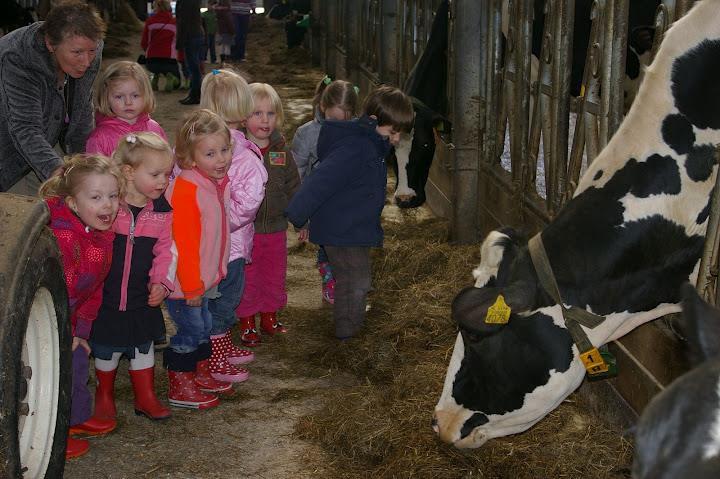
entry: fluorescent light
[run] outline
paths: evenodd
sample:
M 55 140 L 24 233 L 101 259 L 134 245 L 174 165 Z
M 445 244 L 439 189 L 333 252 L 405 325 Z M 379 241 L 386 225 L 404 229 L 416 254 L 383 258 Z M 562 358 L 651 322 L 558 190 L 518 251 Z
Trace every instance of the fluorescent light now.
M 203 13 L 207 12 L 208 10 L 209 9 L 205 7 L 201 7 L 203 8 L 200 8 L 200 12 Z
M 258 14 L 264 14 L 265 10 L 265 8 L 263 7 L 256 7 L 255 9 L 255 13 Z

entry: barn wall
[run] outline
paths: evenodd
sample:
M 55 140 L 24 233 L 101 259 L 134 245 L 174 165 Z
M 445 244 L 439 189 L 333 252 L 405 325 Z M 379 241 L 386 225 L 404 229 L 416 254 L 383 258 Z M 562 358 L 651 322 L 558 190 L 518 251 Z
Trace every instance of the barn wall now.
M 604 53 L 583 82 L 587 87 L 584 97 L 572 101 L 569 94 L 570 56 L 575 0 L 553 0 L 546 5 L 546 31 L 559 32 L 547 38 L 537 84 L 530 81 L 530 58 L 533 0 L 510 0 L 508 54 L 501 55 L 502 0 L 451 0 L 449 32 L 448 96 L 453 132 L 440 137 L 426 188 L 427 202 L 436 214 L 450 219 L 453 241 L 479 242 L 489 231 L 503 224 L 518 227 L 529 235 L 539 231 L 555 214 L 574 191 L 584 163 L 592 161 L 620 124 L 623 114 L 621 82 L 624 76 L 626 32 L 629 0 L 605 0 L 595 14 L 596 32 L 590 43 L 597 43 Z M 323 0 L 313 12 L 313 25 L 319 25 L 317 34 L 311 31 L 313 54 L 334 78 L 346 78 L 357 83 L 363 95 L 382 82 L 402 86 L 428 39 L 434 13 L 441 0 Z M 666 318 L 639 328 L 608 347 L 618 360 L 619 377 L 582 386 L 580 395 L 600 410 L 626 422 L 642 409 L 657 392 L 685 369 L 678 342 Z M 664 18 L 675 19 L 688 10 L 693 0 L 663 0 Z M 573 111 L 582 125 L 573 130 L 567 119 Z M 617 406 L 627 406 L 623 414 L 617 414 Z M 601 99 L 599 91 L 613 92 Z M 510 144 L 504 143 L 507 130 Z M 537 177 L 542 169 L 545 178 Z

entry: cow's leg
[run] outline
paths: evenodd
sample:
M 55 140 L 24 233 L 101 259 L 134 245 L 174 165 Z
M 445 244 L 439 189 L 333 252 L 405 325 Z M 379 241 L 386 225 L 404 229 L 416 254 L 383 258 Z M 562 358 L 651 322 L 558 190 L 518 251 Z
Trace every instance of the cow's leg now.
M 407 166 L 409 162 L 410 153 L 412 148 L 413 132 L 409 134 L 402 134 L 399 143 L 395 148 L 395 154 L 397 161 L 397 186 L 394 195 L 396 203 L 407 201 L 416 196 L 416 192 L 408 186 Z

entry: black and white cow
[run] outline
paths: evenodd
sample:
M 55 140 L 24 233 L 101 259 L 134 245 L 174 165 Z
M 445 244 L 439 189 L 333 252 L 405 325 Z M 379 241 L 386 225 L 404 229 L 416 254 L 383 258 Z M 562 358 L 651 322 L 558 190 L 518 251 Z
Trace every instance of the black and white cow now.
M 672 479 L 676 478 L 713 479 L 720 478 L 720 311 L 704 302 L 691 286 L 687 285 L 683 295 L 683 327 L 693 351 L 693 357 L 696 367 L 676 380 L 650 402 L 641 416 L 636 430 L 633 475 L 634 479 Z
M 659 53 L 647 71 L 636 101 L 619 129 L 582 178 L 574 196 L 542 232 L 542 238 L 564 302 L 606 317 L 600 327 L 585 330 L 593 345 L 599 346 L 622 336 L 642 323 L 679 310 L 681 285 L 695 279 L 706 232 L 710 197 L 716 174 L 715 147 L 720 140 L 720 0 L 702 0 L 667 32 Z M 453 302 L 453 317 L 460 327 L 441 396 L 435 408 L 433 427 L 442 440 L 460 447 L 479 447 L 488 439 L 524 431 L 544 417 L 580 385 L 586 372 L 561 316 L 561 308 L 540 286 L 526 246 L 508 231 L 494 231 L 483 241 L 481 265 L 474 270 L 475 286 L 461 291 Z M 486 310 L 501 293 L 513 311 L 506 325 L 485 324 Z
M 404 91 L 413 98 L 416 115 L 415 128 L 411 134 L 403 134 L 398 145 L 389 159 L 389 163 L 396 166 L 397 185 L 394 194 L 395 202 L 402 208 L 414 208 L 425 203 L 425 188 L 436 147 L 434 130 L 441 126 L 443 131 L 449 132 L 450 126 L 444 117 L 448 113 L 446 92 L 447 78 L 448 2 L 442 1 L 436 12 L 427 45 L 404 86 Z M 634 99 L 645 67 L 648 63 L 654 30 L 654 14 L 661 0 L 634 0 L 630 3 L 628 20 L 629 30 L 626 57 L 626 76 L 623 84 L 627 110 Z M 591 32 L 591 11 L 594 0 L 578 0 L 575 4 L 575 13 L 570 88 L 571 95 L 580 96 L 585 59 Z M 543 9 L 545 0 L 534 0 L 535 13 L 533 22 L 532 57 L 533 78 L 537 78 L 538 60 L 543 37 L 544 17 Z M 507 0 L 503 4 L 503 33 L 507 37 L 509 16 Z

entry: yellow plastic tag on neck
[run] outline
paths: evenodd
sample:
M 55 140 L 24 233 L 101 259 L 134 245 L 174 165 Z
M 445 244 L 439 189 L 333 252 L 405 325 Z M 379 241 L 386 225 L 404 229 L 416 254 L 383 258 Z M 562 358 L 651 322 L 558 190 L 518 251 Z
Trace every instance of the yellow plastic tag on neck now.
M 488 308 L 485 323 L 490 324 L 507 324 L 511 313 L 511 308 L 506 303 L 502 295 L 499 294 L 494 304 Z

